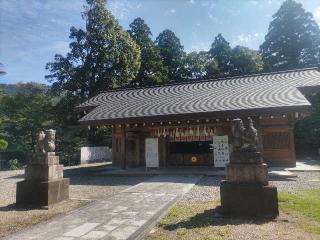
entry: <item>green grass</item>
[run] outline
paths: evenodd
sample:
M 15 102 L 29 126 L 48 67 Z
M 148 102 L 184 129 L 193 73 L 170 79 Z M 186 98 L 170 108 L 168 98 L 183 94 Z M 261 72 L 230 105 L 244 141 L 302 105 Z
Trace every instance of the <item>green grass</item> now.
M 214 240 L 221 240 L 229 235 L 230 231 L 229 227 L 225 226 L 214 226 L 213 211 L 216 205 L 216 201 L 211 201 L 209 202 L 204 202 L 191 204 L 187 204 L 183 203 L 175 205 L 168 213 L 159 223 L 159 227 L 161 230 L 151 234 L 148 237 L 149 240 L 176 239 L 191 239 Z
M 149 234 L 147 239 L 152 240 L 177 239 L 177 240 L 186 239 L 217 240 L 222 240 L 232 236 L 232 224 L 242 224 L 242 220 L 216 219 L 214 217 L 214 210 L 217 205 L 220 205 L 220 200 L 218 199 L 213 200 L 215 201 L 194 203 L 179 203 L 175 205 L 159 223 L 155 232 Z M 300 229 L 302 232 L 320 234 L 320 189 L 314 190 L 302 191 L 296 194 L 279 193 L 278 197 L 280 210 L 289 214 L 289 224 Z M 261 225 L 268 224 L 268 222 L 254 221 L 251 223 Z M 282 225 L 282 231 L 286 232 L 286 228 Z M 280 220 L 279 224 L 282 224 Z
M 301 191 L 295 194 L 281 193 L 278 194 L 279 207 L 283 211 L 289 213 L 293 213 L 304 217 L 305 219 L 311 222 L 302 222 L 298 225 L 307 231 L 310 232 L 320 233 L 320 189 L 316 189 L 314 190 L 307 190 Z

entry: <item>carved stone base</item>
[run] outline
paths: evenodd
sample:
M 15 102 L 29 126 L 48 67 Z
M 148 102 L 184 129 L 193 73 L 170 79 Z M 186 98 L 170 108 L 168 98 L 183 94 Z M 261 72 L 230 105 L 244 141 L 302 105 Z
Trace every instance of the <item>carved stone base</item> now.
M 59 179 L 63 178 L 63 165 L 51 165 L 37 164 L 33 164 L 31 165 L 27 165 L 25 169 L 25 179 L 28 180 L 39 180 L 45 181 Z
M 46 153 L 37 153 L 33 154 L 33 155 L 29 163 L 31 165 L 39 165 L 37 164 L 44 165 L 58 165 L 59 163 L 59 156 L 56 156 L 54 152 L 50 152 Z
M 236 163 L 253 164 L 262 164 L 263 162 L 263 160 L 260 152 L 251 152 L 239 151 L 235 151 L 231 153 L 230 159 L 230 163 Z
M 220 210 L 223 215 L 227 215 L 239 217 L 275 217 L 279 215 L 277 193 L 277 188 L 273 186 L 262 186 L 261 184 L 249 183 L 232 183 L 228 181 L 222 181 L 220 185 L 221 206 Z
M 226 179 L 230 182 L 239 183 L 243 182 L 244 183 L 259 183 L 262 185 L 267 185 L 268 183 L 268 173 L 267 164 L 243 164 L 231 163 L 226 165 Z
M 62 179 L 47 181 L 25 180 L 17 183 L 16 198 L 16 204 L 21 205 L 27 205 L 39 207 L 45 206 L 49 206 L 58 202 L 69 199 L 69 178 L 62 178 Z

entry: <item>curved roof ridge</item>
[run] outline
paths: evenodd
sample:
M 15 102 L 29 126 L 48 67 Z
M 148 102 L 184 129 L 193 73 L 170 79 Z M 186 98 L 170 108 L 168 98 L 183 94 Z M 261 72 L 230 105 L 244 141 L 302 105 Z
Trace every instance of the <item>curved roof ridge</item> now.
M 191 84 L 207 82 L 218 81 L 223 81 L 232 79 L 236 79 L 252 77 L 279 74 L 294 72 L 299 72 L 303 71 L 316 70 L 320 71 L 320 66 L 314 66 L 314 67 L 295 69 L 285 70 L 279 71 L 265 72 L 250 74 L 243 75 L 239 75 L 224 77 L 205 79 L 200 79 L 196 80 L 194 79 L 186 80 L 179 82 L 173 82 L 160 85 L 147 86 L 129 87 L 121 87 L 113 89 L 101 91 L 96 95 L 104 93 L 113 92 L 132 90 L 147 89 L 152 88 L 156 88 L 170 86 L 184 85 Z

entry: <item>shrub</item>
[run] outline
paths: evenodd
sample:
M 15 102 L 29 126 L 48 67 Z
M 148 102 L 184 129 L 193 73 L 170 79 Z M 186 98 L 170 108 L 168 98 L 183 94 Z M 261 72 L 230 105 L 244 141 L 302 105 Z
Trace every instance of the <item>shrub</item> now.
M 19 163 L 18 159 L 13 159 L 9 160 L 8 164 L 8 168 L 11 170 L 17 170 L 22 168 L 21 164 Z
M 8 146 L 8 142 L 3 139 L 0 139 L 0 151 L 1 151 L 5 150 Z

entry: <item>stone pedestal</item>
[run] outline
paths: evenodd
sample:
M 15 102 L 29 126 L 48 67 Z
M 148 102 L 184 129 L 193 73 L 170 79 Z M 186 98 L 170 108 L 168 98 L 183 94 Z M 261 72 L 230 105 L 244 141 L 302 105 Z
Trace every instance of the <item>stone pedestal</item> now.
M 235 152 L 231 154 L 230 164 L 226 165 L 226 180 L 222 181 L 220 185 L 221 207 L 221 213 L 225 215 L 244 217 L 276 217 L 279 213 L 278 209 L 277 188 L 273 186 L 268 186 L 268 176 L 267 165 L 263 163 L 259 152 Z
M 63 177 L 63 166 L 59 164 L 59 157 L 55 155 L 55 153 L 50 152 L 48 153 L 39 153 L 34 155 L 32 159 L 27 166 L 25 170 L 25 180 L 17 183 L 16 203 L 20 205 L 48 206 L 61 201 L 65 200 L 69 198 L 69 179 Z

